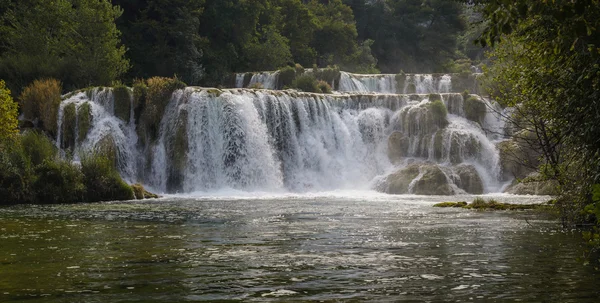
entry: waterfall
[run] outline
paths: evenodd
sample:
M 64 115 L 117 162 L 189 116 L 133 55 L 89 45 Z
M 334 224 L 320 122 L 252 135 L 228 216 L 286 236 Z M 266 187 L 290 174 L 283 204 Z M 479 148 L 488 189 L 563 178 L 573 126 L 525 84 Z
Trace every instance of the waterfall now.
M 419 192 L 419 185 L 433 169 L 443 173 L 455 194 L 468 191 L 464 184 L 473 178 L 480 179 L 484 192 L 498 191 L 502 188 L 499 153 L 495 145 L 504 133 L 504 122 L 497 113 L 502 110 L 493 100 L 449 92 L 453 89 L 452 75 L 360 75 L 341 72 L 339 87 L 344 93 L 318 94 L 289 91 L 234 89 L 214 89 L 191 87 L 174 91 L 155 125 L 156 138 L 138 140 L 139 127 L 136 123 L 132 90 L 126 89 L 129 99 L 117 102 L 114 88 L 100 88 L 73 93 L 63 98 L 58 115 L 59 130 L 57 144 L 60 148 L 72 150 L 76 158 L 80 152 L 110 144 L 115 148 L 119 170 L 127 181 L 143 183 L 158 191 L 173 193 L 207 192 L 228 189 L 247 191 L 288 191 L 299 192 L 344 189 L 376 189 L 392 172 L 416 165 L 424 168 L 412 176 L 408 192 Z M 275 88 L 278 77 L 276 73 L 254 73 L 250 83 L 260 83 L 267 88 Z M 473 114 L 466 116 L 466 101 L 484 103 L 487 110 L 476 115 L 478 121 L 471 121 Z M 246 74 L 236 74 L 236 86 L 242 86 Z M 400 95 L 397 90 L 407 90 L 412 85 L 415 92 Z

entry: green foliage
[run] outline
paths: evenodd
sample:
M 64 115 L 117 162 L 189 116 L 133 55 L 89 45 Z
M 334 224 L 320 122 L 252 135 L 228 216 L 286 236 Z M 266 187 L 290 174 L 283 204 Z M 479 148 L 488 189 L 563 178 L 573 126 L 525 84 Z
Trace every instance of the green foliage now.
M 17 103 L 14 102 L 10 94 L 10 90 L 6 88 L 4 80 L 0 80 L 0 142 L 8 140 L 14 140 L 18 132 L 18 122 L 17 118 L 18 112 L 18 108 Z
M 246 59 L 250 70 L 274 70 L 279 67 L 283 66 L 289 62 L 294 62 L 288 44 L 289 44 L 288 39 L 284 37 L 276 30 L 274 26 L 270 26 L 258 33 L 251 41 L 251 42 L 245 45 L 243 50 L 246 55 Z
M 434 203 L 433 207 L 439 207 L 443 208 L 452 207 L 456 207 L 461 208 L 467 205 L 467 202 L 443 202 L 435 204 Z
M 24 155 L 26 155 L 28 162 L 34 167 L 40 165 L 46 161 L 50 161 L 56 159 L 57 155 L 57 150 L 55 146 L 51 140 L 46 136 L 42 133 L 34 131 L 26 131 L 21 135 L 20 140 L 20 145 L 23 151 Z
M 549 206 L 542 204 L 518 204 L 502 203 L 492 199 L 486 200 L 480 197 L 476 197 L 472 203 L 468 204 L 465 202 L 444 202 L 435 204 L 434 207 L 443 207 L 460 208 L 482 210 L 518 210 L 541 209 Z
M 86 189 L 85 200 L 91 202 L 120 200 L 131 200 L 135 198 L 133 190 L 128 184 L 123 181 L 115 167 L 115 160 L 111 150 L 101 150 L 85 154 L 81 156 L 81 171 L 83 174 L 83 182 Z
M 30 162 L 18 139 L 13 143 L 5 145 L 0 141 L 0 195 L 3 199 L 0 199 L 0 205 L 6 205 L 32 202 L 32 197 L 30 183 L 33 175 Z
M 142 199 L 158 198 L 158 195 L 148 192 L 143 186 L 142 184 L 137 183 L 132 185 L 131 186 L 134 192 L 135 198 L 139 200 Z
M 22 88 L 36 79 L 51 77 L 61 79 L 68 89 L 87 86 L 91 84 L 106 85 L 124 73 L 129 67 L 128 61 L 124 59 L 125 47 L 120 45 L 120 34 L 113 21 L 122 14 L 118 7 L 113 7 L 109 0 L 61 0 L 53 1 L 35 0 L 27 1 L 5 0 L 0 14 L 0 46 L 0 78 L 4 78 L 13 91 L 18 93 Z
M 316 79 L 324 81 L 328 83 L 338 83 L 341 75 L 339 67 L 335 66 L 331 67 L 330 65 L 330 67 L 319 69 L 313 69 L 313 74 Z
M 293 81 L 292 86 L 302 91 L 307 92 L 321 92 L 318 86 L 318 83 L 314 75 L 310 74 L 305 74 L 298 77 Z
M 112 90 L 114 98 L 114 112 L 115 116 L 119 118 L 125 122 L 129 122 L 131 111 L 131 93 L 129 88 L 124 85 L 120 83 L 114 86 L 113 86 Z
M 83 183 L 83 175 L 79 168 L 69 161 L 61 160 L 45 160 L 42 164 L 37 166 L 34 170 L 35 178 L 31 185 L 37 203 L 47 204 L 66 203 L 74 203 L 83 201 L 85 191 L 85 187 Z
M 24 89 L 20 97 L 20 101 L 25 118 L 34 121 L 39 120 L 41 123 L 40 127 L 52 136 L 57 135 L 57 118 L 61 100 L 61 83 L 55 79 L 45 79 L 43 80 L 36 80 L 34 81 Z

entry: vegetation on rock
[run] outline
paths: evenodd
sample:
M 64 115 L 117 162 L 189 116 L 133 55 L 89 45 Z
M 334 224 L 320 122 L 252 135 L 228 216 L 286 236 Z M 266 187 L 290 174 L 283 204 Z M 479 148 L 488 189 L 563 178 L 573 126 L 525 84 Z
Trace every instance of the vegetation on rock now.
M 33 121 L 39 120 L 38 125 L 40 128 L 48 132 L 53 138 L 57 133 L 57 120 L 59 107 L 62 100 L 61 95 L 62 85 L 61 87 L 61 82 L 55 79 L 45 79 L 43 80 L 35 80 L 23 90 L 19 98 L 23 113 L 26 119 Z

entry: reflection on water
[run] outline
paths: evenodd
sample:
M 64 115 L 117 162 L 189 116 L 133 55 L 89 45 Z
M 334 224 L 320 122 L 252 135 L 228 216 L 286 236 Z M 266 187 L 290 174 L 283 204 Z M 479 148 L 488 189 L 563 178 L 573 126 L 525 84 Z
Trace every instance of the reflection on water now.
M 146 202 L 113 203 L 42 207 L 14 207 L 0 209 L 0 301 L 55 302 L 158 302 L 238 300 L 251 301 L 369 300 L 374 301 L 516 301 L 597 302 L 600 292 L 597 287 L 600 275 L 577 261 L 581 236 L 577 232 L 559 232 L 556 223 L 535 212 L 481 212 L 458 209 L 438 209 L 430 206 L 449 197 L 350 195 L 177 198 Z M 543 198 L 501 196 L 500 200 L 519 202 L 543 201 Z

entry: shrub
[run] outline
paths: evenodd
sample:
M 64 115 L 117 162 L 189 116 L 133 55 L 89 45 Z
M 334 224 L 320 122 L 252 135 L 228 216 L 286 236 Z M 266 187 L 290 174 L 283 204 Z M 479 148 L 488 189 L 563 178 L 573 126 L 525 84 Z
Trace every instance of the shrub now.
M 320 92 L 328 94 L 332 93 L 332 89 L 330 85 L 326 82 L 321 80 L 319 82 L 318 80 L 317 86 Z
M 133 190 L 127 183 L 123 181 L 115 167 L 115 163 L 114 156 L 109 153 L 102 151 L 95 151 L 81 156 L 81 170 L 83 174 L 83 182 L 86 189 L 85 200 L 91 202 L 121 200 L 130 200 L 135 198 Z
M 131 93 L 129 88 L 122 84 L 118 83 L 113 87 L 112 91 L 114 99 L 114 115 L 119 118 L 125 122 L 129 122 L 130 117 L 131 105 Z
M 6 88 L 4 80 L 0 80 L 0 142 L 7 140 L 14 140 L 18 132 L 18 118 L 17 120 L 18 112 L 18 106 L 13 100 L 10 94 L 10 90 Z
M 307 92 L 320 92 L 320 90 L 317 84 L 317 81 L 315 77 L 311 74 L 306 74 L 298 77 L 293 81 L 292 86 L 302 91 Z
M 317 69 L 314 73 L 315 78 L 319 80 L 322 80 L 328 83 L 338 83 L 340 78 L 341 74 L 339 67 L 335 66 L 331 67 L 329 67 L 321 69 Z
M 258 82 L 252 84 L 247 88 L 254 89 L 262 89 L 264 88 L 262 83 Z
M 51 140 L 46 136 L 42 133 L 34 131 L 26 131 L 21 137 L 21 143 L 23 150 L 24 154 L 33 167 L 40 165 L 45 161 L 52 160 L 56 158 L 57 154 L 57 149 Z
M 46 159 L 43 163 L 35 168 L 35 178 L 32 184 L 32 190 L 34 194 L 36 203 L 44 204 L 67 203 L 73 203 L 83 201 L 85 190 L 82 173 L 77 166 L 68 161 L 60 160 L 54 161 Z
M 24 89 L 20 97 L 23 112 L 26 118 L 33 121 L 38 120 L 41 122 L 41 128 L 48 132 L 53 136 L 56 136 L 57 132 L 57 116 L 61 100 L 61 83 L 55 79 L 45 79 L 41 80 L 36 80 Z
M 79 143 L 83 142 L 86 138 L 92 123 L 92 118 L 91 107 L 88 101 L 82 104 L 79 108 L 77 112 L 78 132 L 78 141 Z
M 5 145 L 0 145 L 0 205 L 16 204 L 21 203 L 27 203 L 32 202 L 32 197 L 30 187 L 30 183 L 32 174 L 30 162 L 19 141 L 15 144 Z
M 60 145 L 62 149 L 70 148 L 74 147 L 75 142 L 76 120 L 76 106 L 73 102 L 63 107 L 63 112 L 62 123 L 61 127 L 62 135 Z
M 293 82 L 296 77 L 297 73 L 295 68 L 293 67 L 287 66 L 279 70 L 278 77 L 278 87 L 281 88 L 292 85 Z
M 158 198 L 158 195 L 148 192 L 141 184 L 137 183 L 131 186 L 134 192 L 136 200 L 137 199 L 141 199 Z

